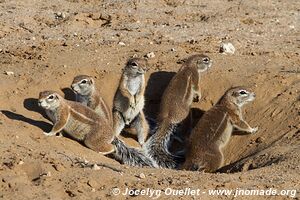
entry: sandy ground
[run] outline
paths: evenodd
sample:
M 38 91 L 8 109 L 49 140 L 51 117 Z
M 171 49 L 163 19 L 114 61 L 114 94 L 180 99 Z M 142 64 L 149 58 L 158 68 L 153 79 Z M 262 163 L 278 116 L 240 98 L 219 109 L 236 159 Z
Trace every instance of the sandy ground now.
M 200 1 L 166 0 L 151 1 L 91 0 L 0 0 L 0 134 L 0 199 L 114 199 L 117 187 L 123 193 L 127 188 L 138 190 L 150 188 L 163 191 L 160 199 L 234 199 L 233 195 L 208 196 L 209 189 L 287 189 L 300 191 L 300 145 L 300 35 L 299 31 L 300 19 L 300 2 L 296 0 L 283 1 L 271 0 L 262 1 L 256 0 L 206 0 Z M 143 168 L 134 168 L 122 165 L 112 159 L 100 155 L 88 149 L 77 142 L 65 137 L 45 137 L 42 132 L 51 130 L 52 124 L 41 113 L 36 100 L 40 91 L 49 89 L 57 91 L 71 99 L 73 95 L 68 88 L 74 76 L 80 74 L 85 74 L 94 76 L 101 93 L 110 104 L 117 86 L 121 71 L 127 59 L 135 55 L 142 56 L 154 51 L 155 57 L 149 59 L 150 70 L 147 75 L 148 84 L 146 91 L 146 115 L 156 117 L 162 90 L 187 56 L 201 52 L 210 56 L 214 61 L 213 68 L 202 77 L 203 99 L 192 107 L 207 111 L 218 99 L 231 86 L 244 85 L 255 89 L 257 97 L 255 102 L 246 106 L 245 117 L 252 126 L 258 126 L 259 130 L 255 135 L 245 136 L 233 136 L 226 150 L 226 165 L 219 173 L 211 174 L 207 173 Z M 201 190 L 200 196 L 166 196 L 167 188 L 180 189 L 190 188 Z M 230 42 L 237 48 L 234 55 L 219 54 L 219 47 L 222 42 Z M 286 196 L 272 196 L 271 199 L 299 198 L 299 193 L 295 196 L 290 194 Z M 241 199 L 269 199 L 269 196 L 242 196 Z M 126 139 L 128 144 L 137 145 L 134 139 Z M 99 170 L 90 168 L 95 163 L 99 164 Z M 130 196 L 118 195 L 117 199 L 126 199 Z M 143 199 L 147 196 L 139 195 L 134 199 Z

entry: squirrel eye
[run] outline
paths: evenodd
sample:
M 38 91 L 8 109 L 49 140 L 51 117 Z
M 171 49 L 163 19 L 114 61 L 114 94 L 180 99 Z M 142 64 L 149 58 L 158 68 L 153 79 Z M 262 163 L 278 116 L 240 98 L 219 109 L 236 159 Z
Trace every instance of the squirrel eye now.
M 131 65 L 131 66 L 136 67 L 138 67 L 138 64 L 136 62 L 132 62 Z
M 204 63 L 208 63 L 209 62 L 209 58 L 208 57 L 204 57 L 206 58 L 202 58 L 204 59 L 202 60 Z
M 82 84 L 86 84 L 87 82 L 87 80 L 85 79 L 81 81 Z
M 247 92 L 243 90 L 239 92 L 242 96 L 243 95 L 247 94 Z
M 47 98 L 51 100 L 55 98 L 53 97 L 55 96 L 51 95 Z

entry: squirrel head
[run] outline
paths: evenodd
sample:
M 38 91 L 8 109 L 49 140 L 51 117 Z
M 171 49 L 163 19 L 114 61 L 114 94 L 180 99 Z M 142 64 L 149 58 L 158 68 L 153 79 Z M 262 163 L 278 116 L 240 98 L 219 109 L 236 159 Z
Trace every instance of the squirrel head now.
M 90 92 L 93 92 L 95 88 L 95 86 L 93 78 L 91 76 L 83 75 L 78 75 L 80 76 L 76 76 L 73 80 L 71 87 L 74 92 L 80 95 L 88 95 L 92 93 Z
M 126 65 L 124 69 L 123 70 L 124 73 L 130 76 L 135 76 L 133 77 L 139 76 L 145 74 L 148 69 L 147 66 L 147 61 L 145 59 L 139 58 L 133 58 L 128 60 Z
M 255 93 L 251 91 L 251 90 L 244 87 L 238 86 L 239 87 L 235 87 L 228 90 L 227 91 L 225 94 L 224 98 L 231 103 L 239 107 L 241 107 L 247 103 L 253 101 L 255 98 Z
M 203 54 L 195 54 L 197 55 L 190 56 L 186 61 L 186 65 L 192 67 L 196 67 L 199 73 L 203 72 L 207 70 L 211 67 L 212 63 L 212 60 L 207 56 Z
M 44 109 L 49 110 L 53 110 L 57 109 L 60 105 L 60 100 L 61 98 L 59 94 L 53 91 L 44 91 L 39 93 L 38 105 Z

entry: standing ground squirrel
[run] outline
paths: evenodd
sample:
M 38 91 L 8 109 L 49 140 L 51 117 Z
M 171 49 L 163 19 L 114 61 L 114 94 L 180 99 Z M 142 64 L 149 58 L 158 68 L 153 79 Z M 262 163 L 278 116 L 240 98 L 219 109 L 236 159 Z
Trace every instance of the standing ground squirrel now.
M 162 96 L 160 106 L 160 110 L 158 116 L 158 123 L 160 123 L 166 119 L 170 119 L 170 122 L 176 124 L 182 122 L 188 115 L 190 111 L 190 107 L 193 101 L 197 101 L 201 99 L 200 82 L 200 74 L 210 68 L 212 64 L 212 60 L 208 56 L 200 54 L 195 54 L 197 55 L 190 56 L 182 66 L 177 73 L 171 80 L 169 84 L 165 90 Z
M 147 138 L 149 128 L 143 112 L 144 104 L 145 80 L 144 75 L 147 69 L 147 62 L 145 59 L 135 58 L 131 58 L 127 63 L 123 71 L 119 85 L 114 97 L 113 106 L 113 112 L 114 132 L 115 136 L 119 135 L 126 125 L 131 127 L 135 129 L 137 133 L 138 141 L 141 144 L 143 144 Z
M 223 149 L 228 143 L 234 129 L 241 131 L 246 134 L 251 134 L 256 132 L 259 128 L 251 128 L 247 122 L 243 118 L 241 109 L 243 105 L 254 100 L 256 95 L 243 87 L 235 87 L 226 91 L 226 92 L 216 105 L 206 112 L 202 118 L 199 121 L 193 130 L 189 139 L 189 148 L 186 155 L 186 160 L 181 169 L 213 172 L 220 168 L 224 163 Z
M 212 62 L 208 56 L 202 55 L 195 55 L 188 58 L 176 75 L 173 77 L 165 91 L 162 98 L 160 113 L 158 119 L 158 127 L 156 131 L 147 141 L 143 146 L 142 151 L 146 158 L 152 160 L 152 165 L 157 167 L 166 168 L 176 168 L 178 163 L 182 158 L 171 154 L 168 149 L 170 137 L 176 130 L 179 123 L 180 123 L 188 116 L 193 99 L 200 96 L 199 79 L 200 81 L 200 73 L 206 71 L 211 66 Z M 131 165 L 135 165 L 144 157 L 137 157 L 138 154 L 132 154 L 127 154 L 127 157 L 119 155 L 118 157 L 123 158 L 123 163 L 130 163 Z
M 112 115 L 111 111 L 107 105 L 102 97 L 101 97 L 96 88 L 94 80 L 91 76 L 83 75 L 79 75 L 74 78 L 71 86 L 72 90 L 76 93 L 76 101 L 81 103 L 89 107 L 96 112 L 96 113 L 105 118 L 112 124 Z
M 112 133 L 112 129 L 108 122 L 104 117 L 100 116 L 95 112 L 91 109 L 77 102 L 68 101 L 63 98 L 55 92 L 51 91 L 44 91 L 40 93 L 38 102 L 39 106 L 43 108 L 50 119 L 54 125 L 50 133 L 43 133 L 48 136 L 52 136 L 61 131 L 65 132 L 73 138 L 84 143 L 87 147 L 95 151 L 105 154 L 111 153 L 115 149 L 111 143 L 113 139 Z
M 146 150 L 148 156 L 154 159 L 158 166 L 165 168 L 176 168 L 178 163 L 181 159 L 171 154 L 168 149 L 170 140 L 172 134 L 178 131 L 178 126 L 188 117 L 193 100 L 201 98 L 200 85 L 200 74 L 212 66 L 212 61 L 207 55 L 198 54 L 189 57 L 176 74 L 171 80 L 169 84 L 163 93 L 160 105 L 160 111 L 158 115 L 158 128 L 155 134 L 149 138 L 149 142 L 146 143 L 144 147 Z

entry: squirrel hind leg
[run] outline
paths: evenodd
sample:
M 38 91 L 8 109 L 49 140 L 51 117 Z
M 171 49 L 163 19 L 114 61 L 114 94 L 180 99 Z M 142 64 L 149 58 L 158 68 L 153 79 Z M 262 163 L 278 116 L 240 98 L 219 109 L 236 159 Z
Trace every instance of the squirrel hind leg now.
M 144 113 L 142 112 L 140 112 L 137 117 L 136 117 L 132 123 L 131 127 L 132 127 L 136 130 L 138 141 L 141 145 L 143 145 L 147 139 L 148 137 L 149 130 L 149 126 L 145 117 Z
M 215 147 L 214 149 L 207 153 L 206 153 L 204 158 L 205 160 L 205 169 L 203 169 L 207 172 L 214 172 L 216 171 L 223 166 L 224 161 L 224 157 L 222 151 L 220 151 L 218 147 Z
M 84 141 L 85 146 L 95 151 L 105 155 L 113 152 L 114 150 L 114 146 L 108 141 L 102 140 L 105 139 L 101 137 L 100 138 L 98 134 L 90 134 L 92 135 L 88 135 Z
M 119 136 L 123 129 L 124 129 L 125 125 L 124 119 L 122 115 L 119 111 L 113 111 L 113 132 L 114 136 Z

